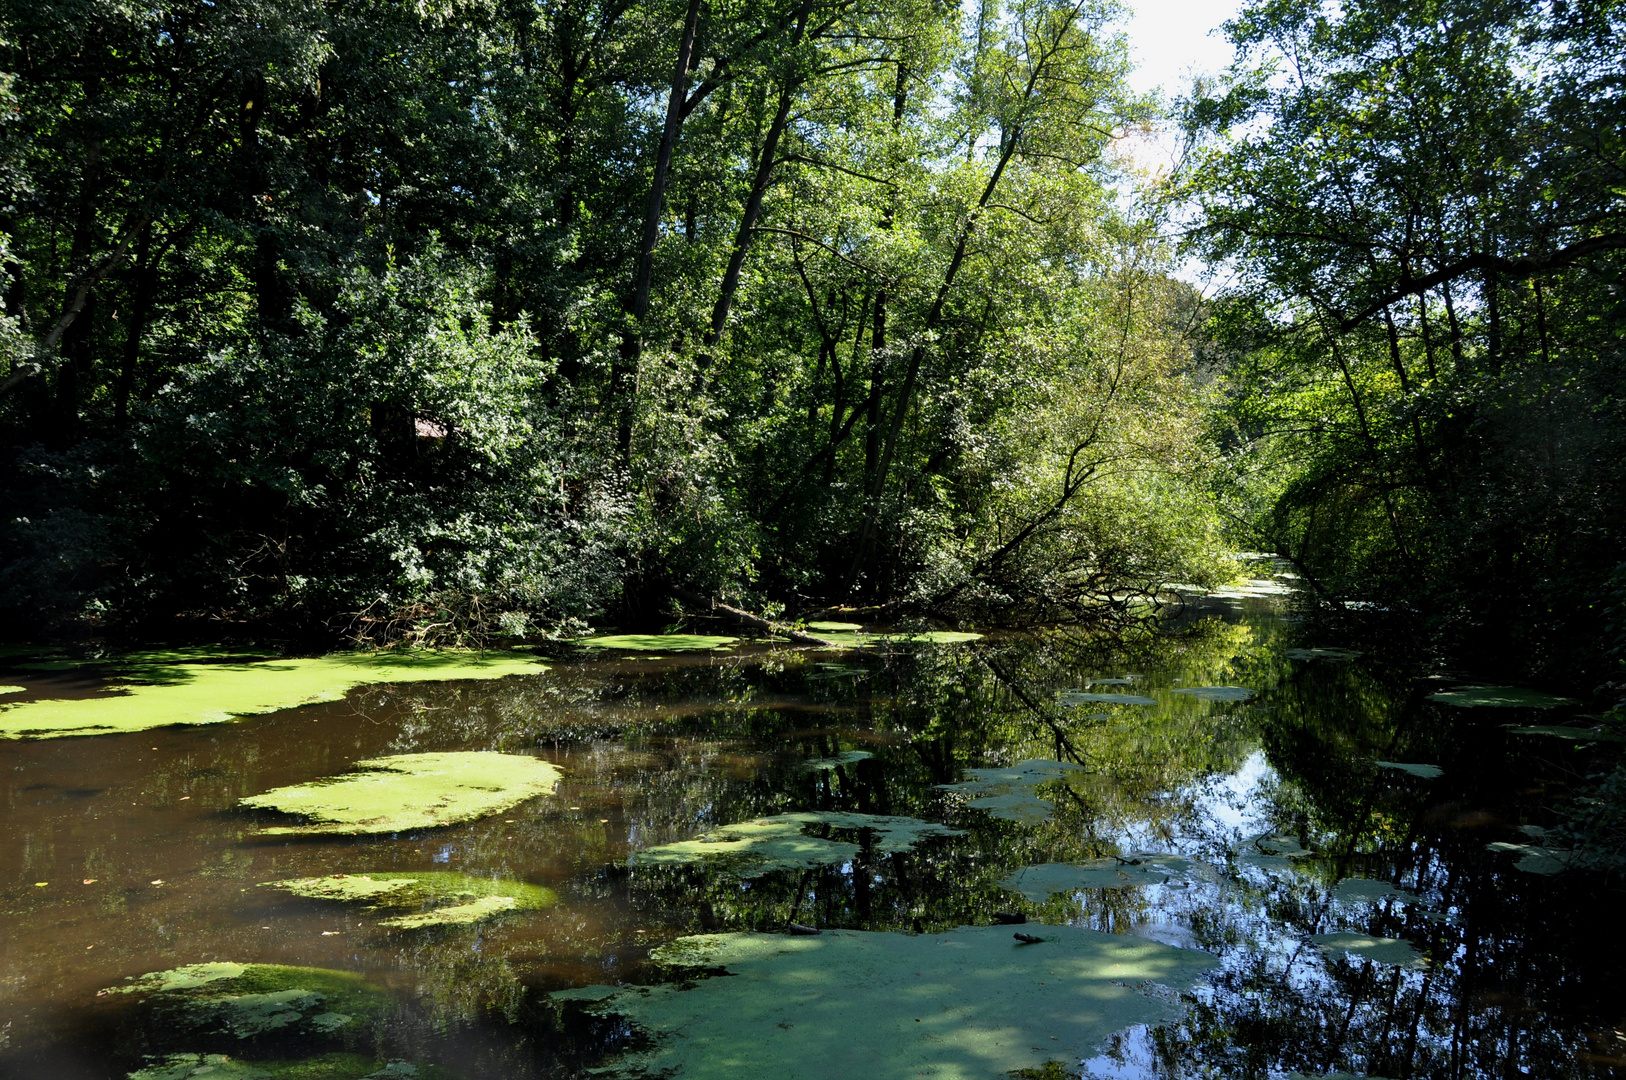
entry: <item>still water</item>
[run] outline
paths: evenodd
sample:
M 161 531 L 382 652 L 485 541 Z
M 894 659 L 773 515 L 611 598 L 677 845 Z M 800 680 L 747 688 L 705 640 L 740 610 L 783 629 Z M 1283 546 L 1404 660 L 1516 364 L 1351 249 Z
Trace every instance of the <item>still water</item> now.
M 923 934 L 992 923 L 999 911 L 1207 952 L 1221 961 L 1183 1000 L 1182 1019 L 1124 1029 L 1071 1069 L 1090 1077 L 1597 1077 L 1626 1076 L 1626 903 L 1599 874 L 1530 875 L 1487 843 L 1521 840 L 1520 826 L 1548 824 L 1565 791 L 1598 765 L 1591 750 L 1506 730 L 1559 715 L 1523 709 L 1452 708 L 1427 699 L 1448 682 L 1371 642 L 1318 640 L 1267 600 L 1240 598 L 1128 641 L 1077 632 L 994 637 L 969 645 L 821 652 L 751 644 L 723 654 L 566 654 L 539 676 L 355 690 L 345 701 L 209 726 L 0 744 L 0 1076 L 119 1080 L 175 1051 L 230 1052 L 236 1059 L 276 1061 L 276 1076 L 360 1077 L 389 1061 L 414 1062 L 423 1077 L 577 1077 L 648 1041 L 635 1025 L 549 998 L 562 988 L 671 980 L 650 951 L 685 934 L 807 926 Z M 237 809 L 241 797 L 340 773 L 364 757 L 445 749 L 534 754 L 564 771 L 558 793 L 464 826 L 376 837 L 261 837 L 278 815 Z M 200 1046 L 109 989 L 132 976 L 210 961 L 311 966 L 357 973 L 389 997 L 377 1020 L 326 1046 L 271 1035 Z M 768 814 L 824 810 L 910 816 L 962 831 L 890 852 L 857 833 L 858 855 L 835 865 L 738 877 L 710 865 L 628 865 L 634 852 Z M 262 883 L 307 876 L 428 870 L 517 879 L 555 890 L 559 903 L 474 926 L 390 931 L 358 906 L 296 897 Z M 1032 899 L 999 884 L 1024 866 L 1163 852 L 1191 860 L 1185 875 Z M 1049 810 L 1016 821 L 967 804 L 966 770 L 1026 759 L 1078 762 L 1087 768 L 1038 789 Z M 1398 967 L 1311 941 L 1340 931 L 1410 942 L 1421 959 Z M 1219 685 L 1252 689 L 1250 700 L 1210 700 L 1178 690 Z M 1377 765 L 1378 760 L 1439 766 L 1437 778 Z M 1304 654 L 1303 645 L 1354 646 L 1361 656 Z M 1080 700 L 1089 692 L 1134 695 L 1153 704 Z M 805 766 L 846 753 L 844 765 Z

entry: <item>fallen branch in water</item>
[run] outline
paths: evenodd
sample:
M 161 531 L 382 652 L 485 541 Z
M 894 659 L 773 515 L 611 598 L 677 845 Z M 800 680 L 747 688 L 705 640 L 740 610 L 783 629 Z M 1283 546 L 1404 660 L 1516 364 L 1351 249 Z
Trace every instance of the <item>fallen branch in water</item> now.
M 791 626 L 773 621 L 715 599 L 684 591 L 678 591 L 678 595 L 685 603 L 704 608 L 712 613 L 719 613 L 737 622 L 762 632 L 784 636 L 798 644 L 814 645 L 829 648 L 843 648 L 840 643 L 798 630 Z

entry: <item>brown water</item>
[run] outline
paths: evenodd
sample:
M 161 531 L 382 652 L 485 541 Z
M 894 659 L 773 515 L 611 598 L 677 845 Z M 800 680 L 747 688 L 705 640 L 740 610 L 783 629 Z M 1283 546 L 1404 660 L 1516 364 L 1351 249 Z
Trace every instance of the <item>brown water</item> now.
M 1626 1076 L 1626 948 L 1621 943 L 1622 894 L 1596 874 L 1528 875 L 1485 845 L 1550 819 L 1556 800 L 1604 759 L 1560 741 L 1511 736 L 1500 726 L 1535 712 L 1450 709 L 1425 700 L 1439 685 L 1378 650 L 1352 662 L 1286 658 L 1299 628 L 1256 601 L 1130 644 L 1072 633 L 840 655 L 751 646 L 729 654 L 644 659 L 582 654 L 532 678 L 361 689 L 344 701 L 224 724 L 85 738 L 0 742 L 0 1076 L 122 1079 L 150 1054 L 178 1049 L 167 1032 L 144 1029 L 122 996 L 96 994 L 130 976 L 215 959 L 359 971 L 388 991 L 398 1007 L 360 1049 L 366 1058 L 436 1064 L 463 1078 L 567 1077 L 609 1061 L 639 1033 L 548 1002 L 552 989 L 661 977 L 645 959 L 652 946 L 701 929 L 777 929 L 787 922 L 909 933 L 986 922 L 999 909 L 1211 951 L 1225 961 L 1178 1026 L 1129 1029 L 1080 1069 L 1089 1076 L 1269 1077 L 1292 1071 L 1410 1077 Z M 345 771 L 353 761 L 382 754 L 461 748 L 536 754 L 565 770 L 559 793 L 465 826 L 374 838 L 259 838 L 273 816 L 236 810 L 240 797 Z M 744 883 L 703 867 L 628 870 L 628 852 L 766 814 L 808 808 L 903 814 L 954 825 L 967 835 L 808 873 L 775 873 Z M 260 883 L 309 875 L 429 869 L 518 878 L 557 890 L 559 905 L 472 928 L 387 932 L 357 907 L 296 898 Z M 1024 865 L 1143 850 L 1184 852 L 1208 868 L 1185 883 L 1082 892 L 1035 906 L 998 887 L 999 878 Z M 939 788 L 972 767 L 1027 757 L 1076 758 L 1092 771 L 1054 796 L 1054 818 L 1034 825 L 992 818 Z M 1433 960 L 1419 972 L 1318 952 L 1306 938 L 1339 929 L 1410 940 Z M 1056 694 L 1096 678 L 1133 676 L 1133 685 L 1095 688 L 1154 696 L 1157 706 L 1059 707 Z M 1318 853 L 1300 861 L 1247 859 L 1249 836 L 1288 832 Z M 1379 878 L 1416 894 L 1364 903 L 1334 896 L 1341 877 Z M 1211 703 L 1168 692 L 1179 686 L 1240 685 L 1257 691 L 1248 703 Z M 807 771 L 801 761 L 857 748 L 874 757 L 834 771 Z M 1371 765 L 1374 758 L 1440 764 L 1444 775 L 1429 781 Z M 284 1059 L 301 1047 L 258 1047 Z

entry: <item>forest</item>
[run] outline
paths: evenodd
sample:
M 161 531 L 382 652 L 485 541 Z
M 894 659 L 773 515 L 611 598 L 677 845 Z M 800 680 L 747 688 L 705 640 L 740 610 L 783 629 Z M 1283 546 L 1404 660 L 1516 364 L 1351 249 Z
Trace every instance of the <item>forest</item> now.
M 0 20 L 0 606 L 12 637 L 444 644 L 673 626 L 719 602 L 786 624 L 834 610 L 979 628 L 1136 619 L 1173 593 L 1222 586 L 1247 551 L 1289 559 L 1326 617 L 1383 623 L 1422 649 L 1585 692 L 1615 679 L 1626 634 L 1626 562 L 1622 558 L 1626 296 L 1626 5 L 1614 0 L 1256 1 L 1225 27 L 1236 56 L 1229 70 L 1157 97 L 1132 92 L 1120 10 L 1109 0 L 427 0 L 412 5 L 371 0 L 6 0 Z M 1145 145 L 1175 144 L 1173 167 L 1148 166 Z

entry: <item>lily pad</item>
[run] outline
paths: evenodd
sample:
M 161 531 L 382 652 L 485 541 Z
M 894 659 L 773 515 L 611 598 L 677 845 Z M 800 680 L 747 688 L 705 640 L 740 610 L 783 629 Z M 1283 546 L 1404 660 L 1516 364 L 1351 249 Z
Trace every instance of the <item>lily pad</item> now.
M 1400 771 L 1415 777 L 1423 779 L 1433 779 L 1443 775 L 1443 771 L 1439 766 L 1423 763 L 1409 763 L 1386 761 L 1374 761 L 1376 767 Z
M 807 835 L 806 829 L 814 827 L 871 831 L 875 850 L 882 853 L 904 852 L 927 837 L 962 835 L 958 830 L 913 818 L 834 811 L 811 811 L 784 814 L 725 826 L 689 840 L 647 848 L 632 854 L 628 861 L 630 866 L 681 865 L 711 858 L 727 859 L 731 871 L 740 878 L 753 878 L 772 871 L 802 869 L 838 864 L 855 858 L 862 849 L 855 843 Z
M 858 750 L 842 752 L 830 757 L 810 759 L 802 763 L 802 767 L 814 771 L 828 771 L 872 758 L 872 752 Z
M 1054 809 L 1051 803 L 1028 792 L 1011 792 L 1003 794 L 983 796 L 969 800 L 967 806 L 987 813 L 996 818 L 1028 824 L 1043 824 L 1053 816 Z
M 70 700 L 43 699 L 0 706 L 0 738 L 41 738 L 141 731 L 169 725 L 220 723 L 237 716 L 262 714 L 305 704 L 342 700 L 351 689 L 362 685 L 469 679 L 492 679 L 519 674 L 536 674 L 548 670 L 530 653 L 415 650 L 340 654 L 305 659 L 194 661 L 191 653 L 133 654 L 114 664 L 125 672 L 109 694 Z M 169 663 L 173 655 L 184 659 Z
M 806 623 L 807 628 L 814 631 L 849 632 L 857 632 L 863 629 L 862 625 L 856 623 L 837 621 L 820 620 Z
M 1213 686 L 1211 687 L 1190 687 L 1173 689 L 1173 693 L 1187 695 L 1209 702 L 1245 702 L 1253 697 L 1254 691 L 1247 688 L 1231 686 Z
M 0 694 L 9 694 L 26 692 L 26 687 L 18 685 L 6 684 L 0 684 Z
M 1156 704 L 1155 700 L 1147 696 L 1105 692 L 1095 693 L 1077 690 L 1066 690 L 1057 694 L 1057 701 L 1064 706 L 1071 707 L 1086 704 L 1110 704 L 1144 706 L 1151 706 Z
M 1412 970 L 1427 969 L 1428 961 L 1411 943 L 1404 940 L 1348 932 L 1314 935 L 1311 939 L 1318 949 L 1328 953 L 1343 951 L 1380 964 Z
M 1155 985 L 1186 991 L 1219 961 L 1209 954 L 1067 926 L 1045 926 L 1040 944 L 1019 944 L 1006 927 L 978 927 L 931 935 L 831 931 L 807 937 L 741 933 L 683 938 L 655 952 L 656 958 L 678 966 L 725 967 L 730 976 L 625 991 L 593 1008 L 621 1015 L 655 1038 L 652 1048 L 610 1064 L 611 1075 L 670 1075 L 686 1080 L 709 1080 L 747 1075 L 815 1080 L 900 1080 L 928 1075 L 941 1080 L 976 1080 L 1054 1062 L 1075 1063 L 1124 1027 L 1173 1021 L 1183 1012 L 1171 995 L 1140 992 Z
M 484 878 L 452 872 L 429 871 L 396 873 L 344 874 L 263 883 L 269 887 L 281 888 L 302 897 L 367 904 L 367 909 L 421 907 L 426 909 L 381 920 L 383 926 L 408 929 L 439 925 L 469 925 L 506 912 L 547 908 L 557 902 L 557 895 L 549 889 L 512 880 Z
M 280 788 L 240 800 L 239 806 L 275 810 L 306 816 L 308 824 L 265 828 L 263 835 L 284 835 L 388 833 L 456 824 L 500 812 L 531 798 L 554 791 L 560 774 L 559 768 L 533 757 L 489 752 L 444 752 L 400 755 L 357 761 L 354 772 L 336 778 Z
M 1541 725 L 1539 726 L 1516 727 L 1508 729 L 1511 734 L 1546 736 L 1561 738 L 1576 741 L 1626 742 L 1626 735 L 1614 730 L 1560 725 Z
M 1174 855 L 1140 854 L 1121 858 L 1100 858 L 1075 864 L 1050 863 L 1027 867 L 1001 880 L 1000 886 L 1020 893 L 1031 901 L 1042 903 L 1055 893 L 1070 893 L 1089 888 L 1120 888 L 1130 886 L 1161 884 L 1191 868 L 1190 860 Z
M 738 637 L 688 634 L 643 634 L 598 636 L 577 639 L 576 644 L 592 648 L 648 652 L 713 651 L 727 649 L 740 642 Z
M 1465 686 L 1429 695 L 1428 700 L 1436 701 L 1458 707 L 1518 707 L 1551 708 L 1563 705 L 1575 704 L 1574 700 L 1532 689 L 1506 686 Z

